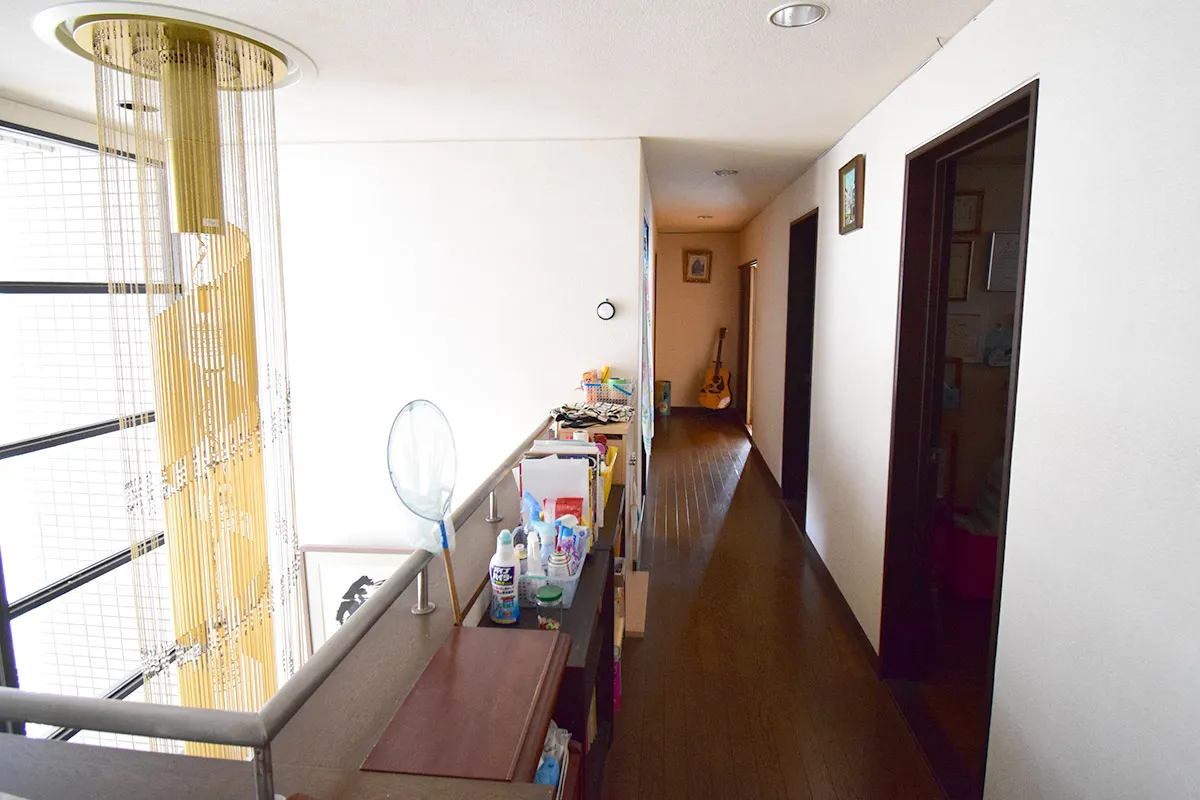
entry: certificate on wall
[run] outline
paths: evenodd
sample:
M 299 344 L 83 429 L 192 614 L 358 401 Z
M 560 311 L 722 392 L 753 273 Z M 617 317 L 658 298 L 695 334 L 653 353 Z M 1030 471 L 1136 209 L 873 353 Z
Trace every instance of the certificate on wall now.
M 984 193 L 980 191 L 956 192 L 953 206 L 952 231 L 956 234 L 977 234 L 981 231 L 982 211 Z
M 982 315 L 977 313 L 958 314 L 952 313 L 947 315 L 945 358 L 959 358 L 968 363 L 979 363 L 982 359 L 983 335 Z
M 948 297 L 949 301 L 963 301 L 968 300 L 973 248 L 973 243 L 968 241 L 957 241 L 950 244 L 950 255 Z
M 987 291 L 1006 292 L 1015 292 L 1017 287 L 1017 278 L 1020 250 L 1020 232 L 994 232 L 992 236 L 987 285 Z

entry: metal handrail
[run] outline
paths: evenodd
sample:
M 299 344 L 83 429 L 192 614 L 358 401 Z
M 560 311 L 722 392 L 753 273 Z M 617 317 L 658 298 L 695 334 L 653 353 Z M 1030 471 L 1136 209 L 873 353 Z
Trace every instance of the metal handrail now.
M 67 696 L 0 687 L 0 720 L 52 725 L 60 727 L 254 748 L 256 795 L 260 800 L 274 800 L 270 743 L 422 571 L 434 556 L 427 551 L 419 551 L 410 556 L 284 685 L 267 701 L 258 713 L 166 705 L 124 700 Z M 549 416 L 450 514 L 455 529 L 462 527 L 553 421 Z
M 501 481 L 521 460 L 530 449 L 532 445 L 553 423 L 553 417 L 547 416 L 532 433 L 515 448 L 506 458 L 457 508 L 451 516 L 456 529 L 462 526 L 478 508 Z
M 377 621 L 391 606 L 432 558 L 432 553 L 422 550 L 412 554 L 401 565 L 346 621 L 260 709 L 258 715 L 265 730 L 267 741 L 271 741 L 292 718 Z
M 265 745 L 268 740 L 258 713 L 166 705 L 134 701 L 70 696 L 0 687 L 0 717 L 6 720 L 160 738 L 206 742 L 217 744 L 255 747 Z

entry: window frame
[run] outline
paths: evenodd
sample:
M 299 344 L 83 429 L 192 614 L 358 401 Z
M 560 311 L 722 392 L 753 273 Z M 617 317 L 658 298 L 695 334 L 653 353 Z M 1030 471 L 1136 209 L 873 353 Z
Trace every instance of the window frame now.
M 160 531 L 142 541 L 104 557 L 74 572 L 60 578 L 14 601 L 9 600 L 5 586 L 3 556 L 0 552 L 0 686 L 20 688 L 11 629 L 11 620 L 66 595 L 127 563 L 165 544 L 165 532 Z M 151 409 L 125 417 L 110 419 L 0 445 L 0 461 L 154 422 L 156 413 Z M 146 284 L 114 285 L 104 282 L 53 281 L 0 281 L 0 294 L 75 295 L 85 294 L 146 293 Z M 9 131 L 65 144 L 99 154 L 98 145 L 0 119 L 0 133 Z M 138 670 L 130 674 L 100 697 L 112 699 L 123 699 L 134 693 L 148 678 L 144 671 Z M 0 730 L 25 735 L 25 724 L 0 720 Z M 61 728 L 48 735 L 49 739 L 68 740 L 79 730 Z

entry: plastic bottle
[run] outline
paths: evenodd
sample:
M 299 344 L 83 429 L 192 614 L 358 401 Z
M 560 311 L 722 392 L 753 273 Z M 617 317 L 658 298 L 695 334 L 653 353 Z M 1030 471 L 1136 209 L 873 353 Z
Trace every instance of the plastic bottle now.
M 536 528 L 530 527 L 527 530 L 528 543 L 527 548 L 527 559 L 526 574 L 532 577 L 540 577 L 544 576 L 541 553 L 542 549 L 540 533 Z
M 516 625 L 519 620 L 519 610 L 518 587 L 520 565 L 513 545 L 511 533 L 504 529 L 497 538 L 497 550 L 491 561 L 489 570 L 492 593 L 490 616 L 493 623 L 504 625 Z

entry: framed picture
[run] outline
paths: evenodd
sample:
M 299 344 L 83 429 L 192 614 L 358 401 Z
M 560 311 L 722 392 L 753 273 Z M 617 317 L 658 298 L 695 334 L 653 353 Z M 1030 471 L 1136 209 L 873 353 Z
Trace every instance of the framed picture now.
M 983 191 L 965 191 L 956 193 L 954 199 L 952 233 L 957 234 L 977 234 L 981 232 L 982 212 L 984 195 Z
M 1015 292 L 1017 287 L 1017 278 L 1020 250 L 1020 232 L 993 232 L 991 238 L 991 244 L 987 282 L 987 290 L 999 292 Z
M 371 595 L 410 556 L 412 551 L 402 550 L 325 546 L 305 546 L 301 549 L 306 602 L 310 635 L 310 654 L 314 652 L 342 625 L 354 614 Z
M 997 325 L 997 327 L 987 332 L 984 338 L 984 363 L 993 367 L 1006 367 L 1011 366 L 1013 346 L 1013 328 Z
M 712 250 L 686 250 L 683 257 L 684 277 L 685 282 L 709 283 L 711 279 L 711 272 Z
M 953 301 L 966 301 L 969 295 L 971 271 L 973 252 L 973 243 L 969 241 L 957 241 L 950 244 L 948 300 Z
M 840 234 L 845 234 L 863 227 L 865 176 L 865 155 L 859 153 L 839 170 L 839 218 L 840 222 L 839 229 Z
M 982 315 L 977 313 L 949 313 L 947 317 L 947 323 L 945 341 L 945 359 L 960 359 L 965 363 L 978 363 L 982 362 L 983 338 Z

